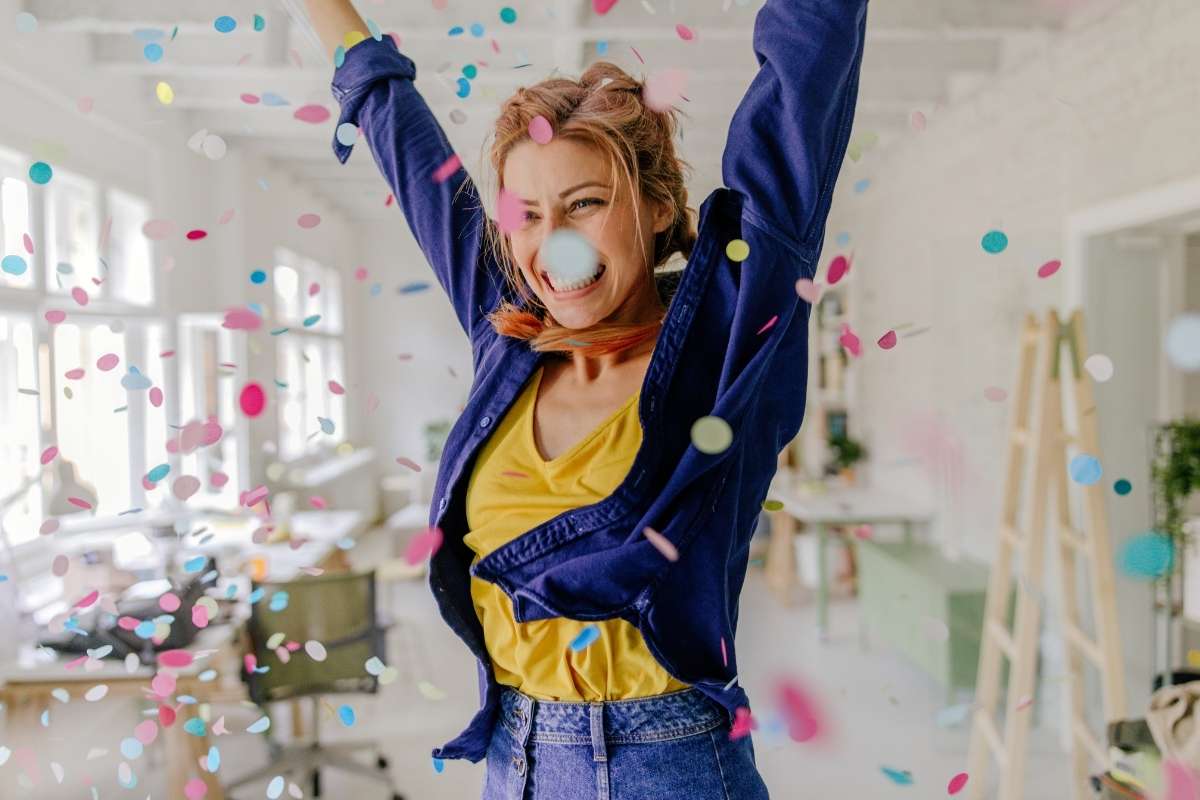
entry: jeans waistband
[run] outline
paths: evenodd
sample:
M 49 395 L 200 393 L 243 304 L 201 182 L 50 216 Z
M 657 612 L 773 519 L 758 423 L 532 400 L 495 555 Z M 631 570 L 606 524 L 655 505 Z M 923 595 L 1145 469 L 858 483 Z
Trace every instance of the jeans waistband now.
M 524 740 L 526 735 L 535 742 L 562 744 L 625 744 L 659 742 L 699 734 L 721 727 L 727 720 L 723 709 L 694 688 L 650 697 L 592 703 L 538 700 L 506 686 L 500 696 L 500 722 L 519 740 Z

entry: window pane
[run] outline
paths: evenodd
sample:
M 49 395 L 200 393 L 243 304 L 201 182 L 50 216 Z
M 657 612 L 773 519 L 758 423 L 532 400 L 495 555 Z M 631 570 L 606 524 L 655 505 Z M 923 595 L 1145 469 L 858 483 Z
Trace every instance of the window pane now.
M 29 288 L 33 286 L 32 256 L 27 252 L 24 243 L 24 235 L 30 233 L 29 202 L 29 193 L 27 184 L 22 180 L 12 177 L 4 177 L 0 184 L 0 225 L 2 229 L 3 251 L 0 256 L 18 255 L 25 260 L 27 266 L 23 274 L 15 275 L 5 271 L 0 271 L 0 286 L 8 286 L 20 288 Z
M 37 391 L 37 381 L 33 326 L 26 316 L 0 316 L 0 386 L 5 388 L 0 393 L 0 501 L 18 491 L 27 479 L 34 477 L 40 472 L 38 431 L 39 427 L 38 396 L 17 390 L 24 389 Z M 7 509 L 0 508 L 0 522 L 13 545 L 36 538 L 42 515 L 42 494 L 40 484 L 35 484 L 15 499 L 14 504 Z
M 66 293 L 73 287 L 80 286 L 92 297 L 102 296 L 105 292 L 91 280 L 107 278 L 102 272 L 97 249 L 99 230 L 96 190 L 93 183 L 66 173 L 59 173 L 47 186 L 46 218 L 48 229 L 48 255 L 46 263 L 46 284 L 48 291 Z
M 295 324 L 301 321 L 300 312 L 301 308 L 300 295 L 300 276 L 294 268 L 285 264 L 281 264 L 274 267 L 274 283 L 277 307 L 276 316 L 283 324 Z
M 236 431 L 234 370 L 222 364 L 234 363 L 233 338 L 230 331 L 221 329 L 218 322 L 190 322 L 181 326 L 180 377 L 180 407 L 184 423 L 216 421 L 222 429 L 219 442 L 200 446 L 180 458 L 180 474 L 193 475 L 200 480 L 202 489 L 186 504 L 192 508 L 218 508 L 231 509 L 237 506 L 240 485 L 239 458 L 241 444 Z
M 149 204 L 137 197 L 117 190 L 110 190 L 108 194 L 108 212 L 111 218 L 108 258 L 113 296 L 124 301 L 145 305 L 152 303 L 154 299 L 151 244 L 140 229 L 150 216 Z
M 101 356 L 111 353 L 117 355 L 122 365 L 126 364 L 125 332 L 116 333 L 107 325 L 61 323 L 54 328 L 55 393 L 59 458 L 74 463 L 78 482 L 86 489 L 94 489 L 96 514 L 104 516 L 117 514 L 131 507 L 130 444 L 128 417 L 125 408 L 128 398 L 120 381 L 126 370 L 119 367 L 106 372 L 98 369 L 96 363 Z M 73 513 L 72 506 L 56 503 L 48 512 L 54 515 Z M 83 378 L 68 379 L 65 373 L 76 368 L 84 369 Z

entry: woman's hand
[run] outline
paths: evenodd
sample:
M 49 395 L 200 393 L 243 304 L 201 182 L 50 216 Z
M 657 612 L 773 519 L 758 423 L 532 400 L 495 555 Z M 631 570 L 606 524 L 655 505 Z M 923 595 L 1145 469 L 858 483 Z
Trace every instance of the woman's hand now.
M 331 60 L 338 46 L 348 49 L 355 41 L 347 42 L 347 34 L 354 32 L 360 34 L 354 39 L 361 39 L 367 36 L 368 27 L 349 0 L 305 0 L 309 18 Z

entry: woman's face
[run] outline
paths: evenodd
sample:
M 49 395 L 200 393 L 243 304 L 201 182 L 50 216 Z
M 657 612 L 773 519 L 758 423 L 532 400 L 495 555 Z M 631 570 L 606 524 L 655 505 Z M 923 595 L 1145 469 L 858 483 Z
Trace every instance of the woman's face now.
M 669 210 L 630 196 L 628 185 L 614 186 L 606 158 L 588 145 L 568 139 L 555 138 L 543 146 L 528 139 L 513 147 L 503 168 L 502 185 L 524 208 L 521 227 L 509 233 L 512 252 L 525 280 L 559 325 L 578 330 L 601 321 L 640 322 L 657 301 L 656 289 L 649 277 L 655 234 L 669 228 Z M 582 236 L 596 250 L 597 264 L 590 284 L 571 291 L 556 290 L 542 247 L 551 233 L 564 228 Z M 641 215 L 635 216 L 635 201 Z

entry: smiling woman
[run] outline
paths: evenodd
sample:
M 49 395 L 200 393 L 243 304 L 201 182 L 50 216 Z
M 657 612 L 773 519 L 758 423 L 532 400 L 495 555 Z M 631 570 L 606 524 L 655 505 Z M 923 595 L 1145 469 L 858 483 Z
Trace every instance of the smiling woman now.
M 491 222 L 486 232 L 516 300 L 502 305 L 490 317 L 493 327 L 503 335 L 529 340 L 532 350 L 562 351 L 591 356 L 628 350 L 656 337 L 667 308 L 653 272 L 677 252 L 689 257 L 695 240 L 694 211 L 687 206 L 685 163 L 675 155 L 676 111 L 653 111 L 642 103 L 643 84 L 612 63 L 596 62 L 577 81 L 556 77 L 519 90 L 500 108 L 489 158 L 502 190 L 512 193 L 526 210 L 516 229 L 505 235 Z M 575 233 L 596 250 L 592 259 L 567 277 L 547 263 L 545 247 L 560 230 Z M 549 129 L 550 137 L 532 135 L 533 126 Z

